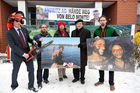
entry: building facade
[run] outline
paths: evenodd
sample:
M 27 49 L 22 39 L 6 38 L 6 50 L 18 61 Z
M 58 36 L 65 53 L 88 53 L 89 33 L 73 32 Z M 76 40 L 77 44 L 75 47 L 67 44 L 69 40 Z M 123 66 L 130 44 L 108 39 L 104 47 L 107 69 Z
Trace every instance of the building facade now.
M 136 24 L 136 30 L 140 29 L 140 0 L 0 0 L 0 54 L 2 51 L 2 53 L 6 51 L 7 42 L 6 38 L 5 33 L 7 30 L 7 29 L 6 25 L 8 16 L 13 12 L 18 10 L 23 11 L 27 19 L 25 24 L 30 25 L 35 25 L 37 24 L 36 19 L 36 5 L 56 6 L 61 7 L 69 7 L 86 8 L 98 8 L 98 7 L 103 9 L 103 10 L 102 14 L 110 18 L 110 23 L 108 24 L 115 25 L 132 24 Z

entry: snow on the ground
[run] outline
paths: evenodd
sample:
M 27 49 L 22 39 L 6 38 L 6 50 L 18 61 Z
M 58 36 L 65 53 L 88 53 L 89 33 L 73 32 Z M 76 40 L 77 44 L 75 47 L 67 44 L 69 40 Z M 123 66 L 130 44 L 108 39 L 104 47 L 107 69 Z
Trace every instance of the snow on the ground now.
M 5 53 L 0 53 L 0 56 L 7 56 L 7 54 Z
M 96 87 L 95 88 L 94 83 L 98 81 L 98 79 L 99 75 L 98 70 L 95 70 L 86 68 L 86 76 L 85 74 L 86 79 L 85 80 L 86 82 L 83 86 L 80 82 L 72 83 L 73 78 L 72 69 L 67 69 L 66 71 L 68 78 L 69 79 L 64 79 L 64 81 L 63 82 L 59 82 L 58 77 L 57 69 L 50 69 L 49 80 L 50 82 L 47 84 L 43 83 L 43 88 L 37 93 L 140 93 L 140 69 L 136 69 L 136 71 L 135 73 L 121 72 L 115 72 L 115 91 L 111 92 L 109 88 L 108 79 L 108 71 L 105 72 L 105 81 L 103 85 Z M 13 91 L 11 91 L 11 86 L 10 88 L 11 82 L 12 64 L 13 63 L 8 63 L 0 64 L 0 93 L 34 93 L 27 89 L 28 81 L 28 74 L 26 68 L 25 63 L 23 62 L 20 68 L 20 70 L 18 76 L 18 81 L 19 85 L 18 88 Z M 37 89 L 36 75 L 37 65 L 35 60 L 34 64 L 35 68 L 35 86 Z

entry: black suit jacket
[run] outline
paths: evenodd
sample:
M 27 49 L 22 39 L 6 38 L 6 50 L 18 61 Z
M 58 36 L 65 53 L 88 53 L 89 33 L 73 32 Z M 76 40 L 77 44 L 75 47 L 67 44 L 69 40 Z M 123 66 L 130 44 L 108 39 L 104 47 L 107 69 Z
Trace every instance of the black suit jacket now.
M 22 62 L 23 58 L 23 54 L 26 53 L 28 53 L 30 50 L 28 43 L 28 42 L 32 43 L 33 41 L 29 36 L 29 34 L 27 30 L 28 29 L 22 28 L 21 28 L 23 35 L 24 33 L 25 40 L 27 47 L 26 49 L 23 48 L 22 43 L 20 37 L 16 31 L 15 28 L 11 28 L 13 29 L 8 30 L 6 33 L 8 43 L 11 49 L 11 60 L 14 62 Z
M 57 30 L 54 35 L 54 37 L 63 37 L 60 30 Z M 69 37 L 69 34 L 66 30 L 65 28 L 66 33 L 65 31 L 66 37 Z

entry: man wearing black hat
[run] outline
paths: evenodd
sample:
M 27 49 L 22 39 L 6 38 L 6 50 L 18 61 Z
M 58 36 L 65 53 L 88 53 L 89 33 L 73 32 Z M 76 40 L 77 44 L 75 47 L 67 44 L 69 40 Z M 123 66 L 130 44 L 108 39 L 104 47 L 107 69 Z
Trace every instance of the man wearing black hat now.
M 73 72 L 74 78 L 72 82 L 74 83 L 80 80 L 78 79 L 81 79 L 81 84 L 85 84 L 85 67 L 87 64 L 87 51 L 86 40 L 87 38 L 91 38 L 91 36 L 90 31 L 84 28 L 83 25 L 83 20 L 78 20 L 74 23 L 76 24 L 76 28 L 73 32 L 72 30 L 72 34 L 71 37 L 80 37 L 80 44 L 78 46 L 80 49 L 80 54 L 81 68 L 80 69 L 78 68 L 75 69 L 74 67 Z

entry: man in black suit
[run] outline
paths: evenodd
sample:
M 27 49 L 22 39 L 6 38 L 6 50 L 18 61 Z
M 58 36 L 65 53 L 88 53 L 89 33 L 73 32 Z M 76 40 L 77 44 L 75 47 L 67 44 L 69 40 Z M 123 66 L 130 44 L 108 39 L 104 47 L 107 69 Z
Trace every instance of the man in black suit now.
M 83 27 L 83 20 L 78 20 L 74 23 L 76 24 L 76 28 L 73 32 L 72 30 L 72 34 L 71 37 L 80 37 L 80 44 L 78 46 L 80 49 L 80 59 L 81 63 L 80 61 L 81 65 L 79 70 L 79 68 L 74 68 L 73 71 L 74 79 L 71 81 L 74 83 L 78 81 L 79 81 L 79 78 L 81 80 L 81 84 L 85 84 L 85 67 L 87 64 L 87 50 L 86 39 L 91 38 L 91 34 L 89 30 L 88 30 Z
M 33 44 L 37 44 L 35 40 L 30 39 L 28 32 L 25 28 L 21 27 L 21 23 L 23 23 L 20 21 L 23 21 L 21 16 L 20 14 L 16 14 L 14 19 L 13 22 L 14 27 L 7 31 L 6 34 L 8 43 L 11 49 L 11 59 L 13 62 L 12 78 L 12 82 L 11 86 L 12 90 L 16 89 L 18 86 L 17 78 L 20 66 L 22 62 L 23 61 L 24 61 L 27 67 L 29 81 L 28 85 L 28 89 L 32 91 L 37 92 L 35 88 L 34 87 L 34 70 L 33 61 L 31 60 L 27 62 L 26 59 L 30 56 L 27 54 L 30 50 L 28 43 L 28 42 Z

